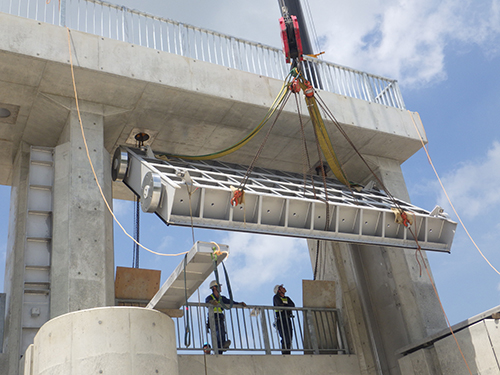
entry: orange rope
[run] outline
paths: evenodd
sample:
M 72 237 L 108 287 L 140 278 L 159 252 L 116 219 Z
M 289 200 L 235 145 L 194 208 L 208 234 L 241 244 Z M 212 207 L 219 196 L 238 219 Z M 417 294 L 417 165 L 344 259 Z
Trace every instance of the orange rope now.
M 214 255 L 219 256 L 221 256 L 224 252 L 226 255 L 226 260 L 229 256 L 229 252 L 227 251 L 222 251 L 217 243 L 213 241 L 210 242 L 215 245 L 217 248 L 217 250 L 214 249 L 213 251 Z

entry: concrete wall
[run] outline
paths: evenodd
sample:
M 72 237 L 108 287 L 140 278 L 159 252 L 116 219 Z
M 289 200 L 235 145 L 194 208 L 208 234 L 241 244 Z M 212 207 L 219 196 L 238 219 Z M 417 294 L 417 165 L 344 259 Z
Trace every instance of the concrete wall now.
M 204 357 L 197 355 L 178 355 L 179 375 L 196 375 L 205 374 L 205 368 L 208 374 L 213 375 L 260 375 L 269 374 L 276 375 L 280 374 L 295 375 L 326 375 L 330 374 L 341 375 L 355 375 L 362 374 L 359 368 L 358 361 L 355 356 L 341 355 L 293 355 L 289 356 L 265 355 L 258 356 L 250 355 L 246 356 L 234 355 L 223 355 L 219 356 L 209 355 Z

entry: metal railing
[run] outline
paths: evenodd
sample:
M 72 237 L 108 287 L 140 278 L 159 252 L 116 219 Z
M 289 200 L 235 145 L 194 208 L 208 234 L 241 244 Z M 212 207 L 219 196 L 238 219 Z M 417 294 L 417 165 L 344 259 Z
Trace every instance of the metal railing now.
M 0 11 L 11 14 L 61 26 L 105 37 L 151 48 L 244 71 L 278 79 L 284 79 L 290 70 L 280 49 L 226 35 L 124 7 L 96 0 L 24 0 L 0 0 Z M 370 74 L 313 58 L 305 57 L 304 69 L 308 78 L 316 88 L 342 95 L 398 108 L 406 109 L 397 81 Z
M 226 351 L 235 354 L 282 354 L 281 338 L 276 327 L 275 309 L 281 311 L 288 310 L 292 312 L 291 327 L 293 332 L 290 350 L 292 354 L 349 354 L 340 313 L 337 309 L 315 308 L 295 308 L 264 306 L 248 306 L 244 308 L 236 304 L 233 308 L 224 312 L 227 338 L 232 344 Z M 216 338 L 213 305 L 205 304 L 189 303 L 189 318 L 186 312 L 183 317 L 174 319 L 176 327 L 177 348 L 179 353 L 202 354 L 204 344 L 209 343 L 212 349 L 211 354 L 218 354 L 219 349 Z

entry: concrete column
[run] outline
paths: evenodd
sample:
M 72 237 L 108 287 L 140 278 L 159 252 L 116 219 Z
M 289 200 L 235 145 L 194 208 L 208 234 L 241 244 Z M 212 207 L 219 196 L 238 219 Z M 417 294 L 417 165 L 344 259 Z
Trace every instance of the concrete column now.
M 132 307 L 106 307 L 79 311 L 59 316 L 43 325 L 35 337 L 33 345 L 28 349 L 24 366 L 25 373 L 34 375 L 51 374 L 79 375 L 102 374 L 140 375 L 144 374 L 163 375 L 179 375 L 174 322 L 170 317 L 155 310 Z
M 52 263 L 51 286 L 51 318 L 70 312 L 90 308 L 114 305 L 114 289 L 113 285 L 114 273 L 112 218 L 99 191 L 87 157 L 77 112 L 72 110 L 58 145 L 55 149 L 55 174 L 54 189 Z M 103 115 L 83 112 L 81 116 L 89 151 L 97 177 L 108 203 L 112 205 L 110 157 L 104 147 L 103 138 Z
M 373 330 L 367 317 L 364 298 L 365 281 L 363 275 L 357 271 L 355 250 L 351 244 L 344 243 L 321 241 L 318 252 L 317 241 L 307 240 L 314 268 L 316 256 L 319 255 L 316 279 L 335 281 L 337 306 L 341 311 L 350 352 L 356 355 L 362 375 L 379 374 L 379 360 L 373 340 Z
M 394 299 L 398 302 L 397 307 L 401 309 L 402 316 L 406 324 L 409 343 L 422 339 L 447 327 L 443 313 L 433 287 L 434 282 L 425 251 L 422 251 L 422 256 L 431 276 L 432 280 L 430 280 L 420 256 L 417 262 L 416 250 L 402 250 L 394 248 L 384 248 L 377 257 L 387 265 L 387 269 L 383 271 L 388 280 L 394 280 L 395 289 L 390 292 L 394 295 Z M 410 201 L 402 173 L 398 162 L 380 158 L 371 158 L 376 161 L 378 166 L 375 171 L 392 194 L 403 200 Z M 365 264 L 368 268 L 377 269 L 373 266 L 376 260 L 370 258 L 375 253 L 369 248 L 364 251 Z
M 446 324 L 430 281 L 422 264 L 422 276 L 414 251 L 394 248 L 385 248 L 373 246 L 330 243 L 321 243 L 317 279 L 324 280 L 333 280 L 340 284 L 342 298 L 341 307 L 347 324 L 348 340 L 353 346 L 354 352 L 360 356 L 360 368 L 368 373 L 401 374 L 395 354 L 397 349 L 445 328 Z M 391 194 L 401 199 L 410 201 L 398 161 L 372 157 L 368 159 L 374 170 Z M 310 241 L 309 245 L 313 266 L 316 258 L 316 241 Z M 365 183 L 374 178 L 367 175 Z M 427 256 L 423 253 L 428 268 Z
M 18 365 L 20 355 L 21 335 L 21 322 L 22 318 L 21 313 L 23 304 L 24 248 L 26 228 L 27 195 L 29 175 L 29 163 L 30 159 L 29 148 L 28 144 L 22 143 L 19 151 L 14 162 L 10 202 L 9 226 L 7 248 L 4 290 L 6 293 L 6 312 L 4 346 L 4 351 L 7 356 L 1 359 L 6 362 L 5 366 L 9 368 L 8 375 L 17 375 Z

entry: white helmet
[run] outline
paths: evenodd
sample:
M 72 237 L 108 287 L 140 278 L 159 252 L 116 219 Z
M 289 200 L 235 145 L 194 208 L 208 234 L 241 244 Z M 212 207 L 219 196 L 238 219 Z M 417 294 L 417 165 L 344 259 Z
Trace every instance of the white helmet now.
M 283 284 L 278 284 L 280 285 L 276 285 L 274 288 L 274 294 L 277 294 L 279 289 L 279 288 L 283 286 Z
M 219 287 L 223 285 L 222 284 L 218 284 L 216 280 L 213 280 L 210 282 L 209 289 L 211 289 L 216 286 L 219 285 Z

